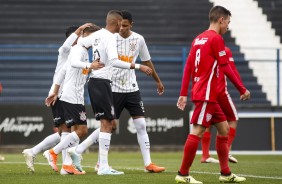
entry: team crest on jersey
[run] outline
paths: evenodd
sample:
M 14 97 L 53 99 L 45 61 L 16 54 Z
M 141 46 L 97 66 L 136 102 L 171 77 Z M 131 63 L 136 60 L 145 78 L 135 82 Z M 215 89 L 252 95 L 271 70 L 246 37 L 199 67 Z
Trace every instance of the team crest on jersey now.
M 82 121 L 86 121 L 86 112 L 83 112 L 83 111 L 79 113 L 80 117 L 81 122 Z
M 211 120 L 212 116 L 211 114 L 207 113 L 206 117 L 206 121 L 209 122 Z
M 97 46 L 100 42 L 100 38 L 96 38 L 98 39 L 95 39 L 94 44 L 94 46 Z
M 132 52 L 136 50 L 136 44 L 132 43 L 130 43 L 129 48 L 131 52 L 132 50 Z

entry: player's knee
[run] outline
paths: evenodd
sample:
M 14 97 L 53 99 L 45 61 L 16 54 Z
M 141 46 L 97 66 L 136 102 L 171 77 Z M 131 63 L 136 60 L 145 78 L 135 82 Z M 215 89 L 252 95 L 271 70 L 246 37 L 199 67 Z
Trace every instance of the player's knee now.
M 136 119 L 135 118 L 134 123 L 137 133 L 138 134 L 142 135 L 147 133 L 146 128 L 146 123 L 144 118 L 138 118 L 140 119 Z

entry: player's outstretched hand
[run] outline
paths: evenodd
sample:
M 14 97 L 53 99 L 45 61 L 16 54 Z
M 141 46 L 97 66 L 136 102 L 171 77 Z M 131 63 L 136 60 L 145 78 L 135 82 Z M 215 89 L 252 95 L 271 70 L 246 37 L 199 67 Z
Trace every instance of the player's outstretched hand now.
M 96 59 L 96 60 L 92 62 L 90 68 L 89 69 L 97 70 L 103 68 L 105 65 L 104 64 L 100 62 L 100 59 Z
M 157 91 L 158 95 L 162 95 L 164 92 L 164 84 L 163 86 L 162 82 L 157 82 Z
M 138 70 L 142 71 L 142 72 L 147 74 L 147 76 L 151 76 L 153 71 L 151 68 L 145 65 L 140 65 L 140 69 Z
M 187 96 L 180 96 L 177 103 L 177 107 L 181 110 L 184 111 L 185 108 L 187 103 Z
M 54 93 L 50 95 L 45 99 L 45 105 L 49 107 L 50 106 L 54 106 L 55 102 L 56 102 L 58 97 L 56 93 L 55 95 Z
M 248 90 L 246 90 L 244 94 L 240 96 L 240 100 L 244 100 L 243 101 L 250 99 L 250 91 Z

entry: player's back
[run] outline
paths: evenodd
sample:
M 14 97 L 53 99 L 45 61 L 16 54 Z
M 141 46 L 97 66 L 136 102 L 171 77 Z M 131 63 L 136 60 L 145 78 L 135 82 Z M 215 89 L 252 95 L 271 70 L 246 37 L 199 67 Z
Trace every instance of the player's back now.
M 194 63 L 193 67 L 192 76 L 193 83 L 192 96 L 193 101 L 208 101 L 215 102 L 217 93 L 217 84 L 218 64 L 217 59 L 219 58 L 215 55 L 219 55 L 222 48 L 222 45 L 224 49 L 224 43 L 221 36 L 212 30 L 208 30 L 197 36 L 193 41 L 191 48 L 189 58 L 190 62 Z M 217 43 L 221 41 L 223 43 Z

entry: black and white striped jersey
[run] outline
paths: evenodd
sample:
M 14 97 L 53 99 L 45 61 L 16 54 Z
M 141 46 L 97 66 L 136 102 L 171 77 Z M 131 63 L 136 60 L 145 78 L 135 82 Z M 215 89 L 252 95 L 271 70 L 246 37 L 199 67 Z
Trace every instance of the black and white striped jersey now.
M 132 32 L 132 34 L 127 38 L 125 38 L 121 37 L 117 32 L 115 35 L 116 40 L 117 44 L 117 50 L 119 59 L 125 62 L 131 63 L 135 63 L 139 55 L 141 61 L 147 61 L 151 59 L 147 46 L 144 39 L 142 35 L 138 34 L 139 33 Z M 112 73 L 112 91 L 115 92 L 124 93 L 133 92 L 139 90 L 139 88 L 136 79 L 135 70 L 127 69 L 122 69 L 114 67 L 113 66 Z

